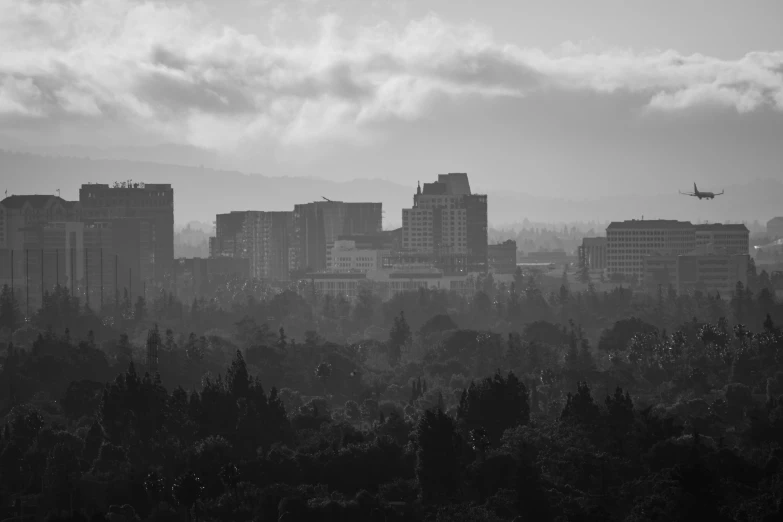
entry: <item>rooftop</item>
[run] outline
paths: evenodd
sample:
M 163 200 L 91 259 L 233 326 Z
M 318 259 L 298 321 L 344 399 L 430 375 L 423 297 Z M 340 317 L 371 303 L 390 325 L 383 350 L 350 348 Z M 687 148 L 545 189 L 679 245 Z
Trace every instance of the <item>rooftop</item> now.
M 16 209 L 21 209 L 27 202 L 34 208 L 43 208 L 52 202 L 58 202 L 67 207 L 73 205 L 58 196 L 48 195 L 39 195 L 13 195 L 5 198 L 0 203 L 7 208 Z
M 658 219 L 660 220 L 628 220 L 620 222 L 613 222 L 608 225 L 607 230 L 614 229 L 677 229 L 692 228 L 695 226 L 690 222 L 686 221 L 668 220 Z
M 706 224 L 696 225 L 696 231 L 739 231 L 750 232 L 744 224 L 726 224 L 716 223 L 714 224 Z

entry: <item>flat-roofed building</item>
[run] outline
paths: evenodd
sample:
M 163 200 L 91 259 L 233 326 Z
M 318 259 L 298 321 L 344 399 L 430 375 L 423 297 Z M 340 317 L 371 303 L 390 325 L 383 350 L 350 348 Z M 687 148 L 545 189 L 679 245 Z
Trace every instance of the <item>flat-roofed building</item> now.
M 644 258 L 654 253 L 665 252 L 675 256 L 691 252 L 695 247 L 695 228 L 693 223 L 673 220 L 631 220 L 620 222 L 612 222 L 607 228 L 607 270 L 609 274 L 620 274 L 625 277 L 643 279 L 644 275 Z
M 677 261 L 677 289 L 679 293 L 699 291 L 713 295 L 718 293 L 725 298 L 730 297 L 734 291 L 738 282 L 747 285 L 747 274 L 749 263 L 749 254 L 730 254 L 724 249 L 716 249 L 708 247 L 698 249 L 690 254 L 678 256 Z
M 508 240 L 500 244 L 488 245 L 488 260 L 489 270 L 495 273 L 502 274 L 510 274 L 515 272 L 517 261 L 517 245 L 515 240 Z
M 144 221 L 142 234 L 148 246 L 151 263 L 149 277 L 146 273 L 146 265 L 139 268 L 145 272 L 144 277 L 149 280 L 161 282 L 173 270 L 174 254 L 174 190 L 170 184 L 149 184 L 127 181 L 112 184 L 86 184 L 81 186 L 79 193 L 82 217 L 85 222 L 105 222 L 111 220 L 128 220 L 139 219 Z
M 587 265 L 590 270 L 604 270 L 607 266 L 607 237 L 585 237 L 582 243 L 578 250 L 578 258 L 580 266 Z
M 749 231 L 744 224 L 717 224 L 704 224 L 696 225 L 695 237 L 696 239 L 696 247 L 703 247 L 711 244 L 718 249 L 723 249 L 729 254 L 749 254 Z

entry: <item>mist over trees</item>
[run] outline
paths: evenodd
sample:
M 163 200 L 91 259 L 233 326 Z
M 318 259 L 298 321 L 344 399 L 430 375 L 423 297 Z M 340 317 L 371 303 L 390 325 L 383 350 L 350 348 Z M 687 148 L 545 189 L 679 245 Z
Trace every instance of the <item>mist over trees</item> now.
M 368 287 L 353 301 L 316 294 L 305 280 L 279 290 L 258 281 L 211 280 L 201 296 L 187 303 L 166 292 L 132 301 L 127 297 L 97 313 L 61 288 L 46 296 L 43 307 L 26 321 L 9 289 L 0 290 L 0 519 L 23 514 L 53 520 L 514 520 L 686 520 L 703 514 L 714 520 L 771 521 L 781 518 L 781 441 L 783 437 L 783 305 L 775 299 L 772 279 L 756 274 L 729 296 L 679 295 L 669 288 L 648 296 L 622 287 L 609 292 L 544 289 L 539 279 L 518 274 L 510 286 L 479 277 L 470 297 L 425 288 L 381 302 Z M 151 329 L 160 339 L 156 372 L 147 367 L 145 342 Z

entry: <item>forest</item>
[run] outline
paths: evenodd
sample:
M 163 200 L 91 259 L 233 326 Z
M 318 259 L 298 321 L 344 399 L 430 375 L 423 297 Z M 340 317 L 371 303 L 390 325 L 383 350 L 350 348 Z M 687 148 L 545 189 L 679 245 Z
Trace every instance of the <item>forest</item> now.
M 126 294 L 97 313 L 61 287 L 46 295 L 41 309 L 24 319 L 17 297 L 5 286 L 0 299 L 0 520 L 230 521 L 612 521 L 695 520 L 764 522 L 783 521 L 783 303 L 775 299 L 769 275 L 753 273 L 728 296 L 677 293 L 671 288 L 648 294 L 621 287 L 606 292 L 543 288 L 539 277 L 518 272 L 508 286 L 480 276 L 470 296 L 429 289 L 402 293 L 382 303 L 368 285 L 352 300 L 318 295 L 305 280 L 277 290 L 257 281 L 215 279 L 190 303 L 166 292 L 130 301 Z M 149 361 L 148 346 L 157 347 L 157 359 Z

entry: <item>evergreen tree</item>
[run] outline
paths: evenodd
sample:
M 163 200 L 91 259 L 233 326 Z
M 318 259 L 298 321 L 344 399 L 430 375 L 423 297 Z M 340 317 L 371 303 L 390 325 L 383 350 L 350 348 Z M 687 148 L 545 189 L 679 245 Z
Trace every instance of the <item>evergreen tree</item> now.
M 458 464 L 459 460 L 459 439 L 453 419 L 438 409 L 425 411 L 417 426 L 416 431 L 418 443 L 416 473 L 422 497 L 425 502 L 437 501 L 442 502 L 450 500 L 458 494 L 459 488 L 458 478 L 459 474 Z
M 0 329 L 7 328 L 11 333 L 21 326 L 21 315 L 18 304 L 8 285 L 4 285 L 0 294 Z

